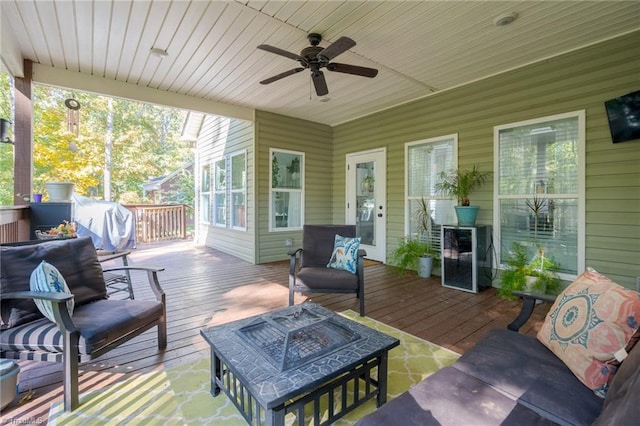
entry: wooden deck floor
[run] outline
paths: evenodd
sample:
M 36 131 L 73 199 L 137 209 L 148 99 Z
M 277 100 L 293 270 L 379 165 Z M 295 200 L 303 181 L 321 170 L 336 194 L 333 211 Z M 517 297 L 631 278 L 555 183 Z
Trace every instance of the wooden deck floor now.
M 208 355 L 208 347 L 199 334 L 202 328 L 269 311 L 287 305 L 288 262 L 252 265 L 226 254 L 185 241 L 138 247 L 131 256 L 131 264 L 164 267 L 165 271 L 160 273 L 161 283 L 167 296 L 168 348 L 163 352 L 157 351 L 156 330 L 149 331 L 92 362 L 81 365 L 80 393 L 102 388 L 114 382 L 151 371 L 188 363 Z M 414 275 L 400 276 L 394 268 L 379 264 L 365 267 L 365 280 L 367 316 L 460 353 L 470 348 L 492 327 L 505 327 L 519 313 L 519 303 L 500 300 L 493 288 L 474 294 L 441 287 L 439 277 L 420 279 Z M 2 424 L 46 423 L 51 402 L 62 401 L 62 374 L 60 364 L 20 361 L 19 399 L 32 392 L 31 399 L 21 403 L 15 401 L 2 412 Z M 337 312 L 349 309 L 358 311 L 357 299 L 352 295 L 332 295 L 314 295 L 313 301 Z M 520 332 L 535 334 L 550 306 L 546 304 L 537 307 L 533 317 Z M 137 298 L 142 299 L 154 297 L 139 276 L 134 276 Z M 304 301 L 305 297 L 297 296 L 296 302 Z

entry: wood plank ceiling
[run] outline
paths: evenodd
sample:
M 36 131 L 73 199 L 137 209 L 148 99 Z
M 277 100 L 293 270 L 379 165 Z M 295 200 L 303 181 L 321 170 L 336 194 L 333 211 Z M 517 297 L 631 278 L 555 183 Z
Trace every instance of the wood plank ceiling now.
M 246 1 L 46 0 L 2 0 L 1 11 L 2 26 L 8 26 L 21 56 L 44 65 L 208 100 L 269 111 L 333 125 L 547 58 L 640 28 L 640 1 Z M 306 34 L 320 32 L 324 39 L 320 45 L 325 47 L 343 35 L 354 39 L 358 45 L 335 59 L 339 62 L 377 68 L 381 72 L 371 79 L 324 70 L 330 94 L 322 103 L 312 90 L 310 72 L 306 70 L 268 85 L 260 85 L 259 81 L 298 66 L 294 60 L 256 49 L 258 44 L 268 44 L 297 54 L 308 45 Z M 518 13 L 518 19 L 509 26 L 496 26 L 493 21 L 499 14 Z M 149 53 L 153 47 L 168 51 L 168 56 L 160 58 Z

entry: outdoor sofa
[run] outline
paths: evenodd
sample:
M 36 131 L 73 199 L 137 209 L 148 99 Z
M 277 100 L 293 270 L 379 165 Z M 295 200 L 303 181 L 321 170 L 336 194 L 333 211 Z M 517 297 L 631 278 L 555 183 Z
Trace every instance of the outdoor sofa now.
M 506 329 L 493 329 L 471 349 L 463 354 L 453 365 L 445 367 L 359 421 L 356 426 L 385 426 L 397 424 L 422 426 L 435 425 L 475 426 L 486 425 L 599 425 L 628 426 L 640 424 L 640 344 L 633 346 L 611 380 L 604 400 L 582 383 L 562 361 L 537 338 L 523 335 L 517 332 L 531 313 L 536 297 L 522 293 L 524 312 Z M 640 336 L 637 330 L 631 343 Z M 635 317 L 635 327 L 639 326 Z
M 59 362 L 63 363 L 64 401 L 65 411 L 73 410 L 79 405 L 78 388 L 78 364 L 95 358 L 149 329 L 157 326 L 158 347 L 163 350 L 167 344 L 165 295 L 160 285 L 156 274 L 163 268 L 121 267 L 125 270 L 142 270 L 146 272 L 150 286 L 155 298 L 148 300 L 118 300 L 108 299 L 103 272 L 96 250 L 90 237 L 70 239 L 8 244 L 0 246 L 0 305 L 2 317 L 0 332 L 0 358 Z M 41 268 L 42 260 L 54 266 L 63 278 L 71 294 L 58 291 L 31 291 L 30 284 L 32 273 L 36 268 Z M 48 312 L 55 321 L 45 318 L 34 300 L 50 301 Z M 70 315 L 67 302 L 72 300 L 74 305 Z M 49 268 L 43 276 L 50 276 L 53 271 Z

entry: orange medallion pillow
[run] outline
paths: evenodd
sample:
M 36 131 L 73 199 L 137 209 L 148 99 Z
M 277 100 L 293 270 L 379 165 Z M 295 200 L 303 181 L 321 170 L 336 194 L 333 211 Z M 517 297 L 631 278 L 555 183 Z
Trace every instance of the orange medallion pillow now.
M 579 380 L 601 397 L 605 396 L 609 380 L 637 339 L 636 334 L 640 333 L 640 293 L 622 287 L 590 267 L 560 294 L 551 308 L 536 337 L 565 363 Z

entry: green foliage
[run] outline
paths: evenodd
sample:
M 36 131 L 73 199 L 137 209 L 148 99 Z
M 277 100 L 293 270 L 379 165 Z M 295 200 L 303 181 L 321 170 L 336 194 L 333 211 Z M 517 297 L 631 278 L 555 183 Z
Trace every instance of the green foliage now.
M 556 264 L 550 259 L 544 256 L 544 250 L 539 247 L 534 258 L 529 263 L 526 248 L 523 244 L 514 242 L 506 259 L 506 262 L 509 268 L 502 272 L 500 279 L 501 286 L 498 290 L 498 295 L 503 298 L 509 300 L 515 300 L 516 298 L 512 293 L 515 291 L 524 291 L 527 287 L 527 277 L 534 277 L 535 279 L 529 290 L 534 293 L 553 294 L 557 294 L 560 289 L 560 280 L 555 274 L 558 268 Z
M 44 192 L 44 181 L 71 181 L 76 184 L 75 191 L 80 194 L 97 198 L 104 198 L 104 180 L 106 172 L 110 169 L 111 179 L 111 199 L 119 200 L 123 194 L 132 193 L 141 194 L 141 184 L 151 177 L 167 175 L 180 167 L 194 156 L 190 145 L 180 140 L 180 132 L 187 112 L 161 106 L 135 102 L 47 86 L 34 85 L 33 96 L 33 140 L 33 192 Z M 13 146 L 0 143 L 0 204 L 13 205 Z M 75 98 L 81 104 L 78 135 L 68 132 L 66 123 L 68 108 L 63 104 L 66 98 Z M 10 118 L 11 105 L 9 79 L 6 74 L 0 74 L 0 117 Z M 107 162 L 108 144 L 110 140 L 111 161 Z
M 429 243 L 409 238 L 401 238 L 399 245 L 391 254 L 391 264 L 392 264 L 399 268 L 399 272 L 405 272 L 408 270 L 416 270 L 418 266 L 418 262 L 419 258 L 427 255 L 431 255 L 432 249 Z
M 480 172 L 477 164 L 470 170 L 465 170 L 459 169 L 448 172 L 442 172 L 437 176 L 442 180 L 434 186 L 438 192 L 446 196 L 454 197 L 458 200 L 458 204 L 462 206 L 467 206 L 470 204 L 469 197 L 470 194 L 476 186 L 481 186 L 489 175 L 489 172 Z

